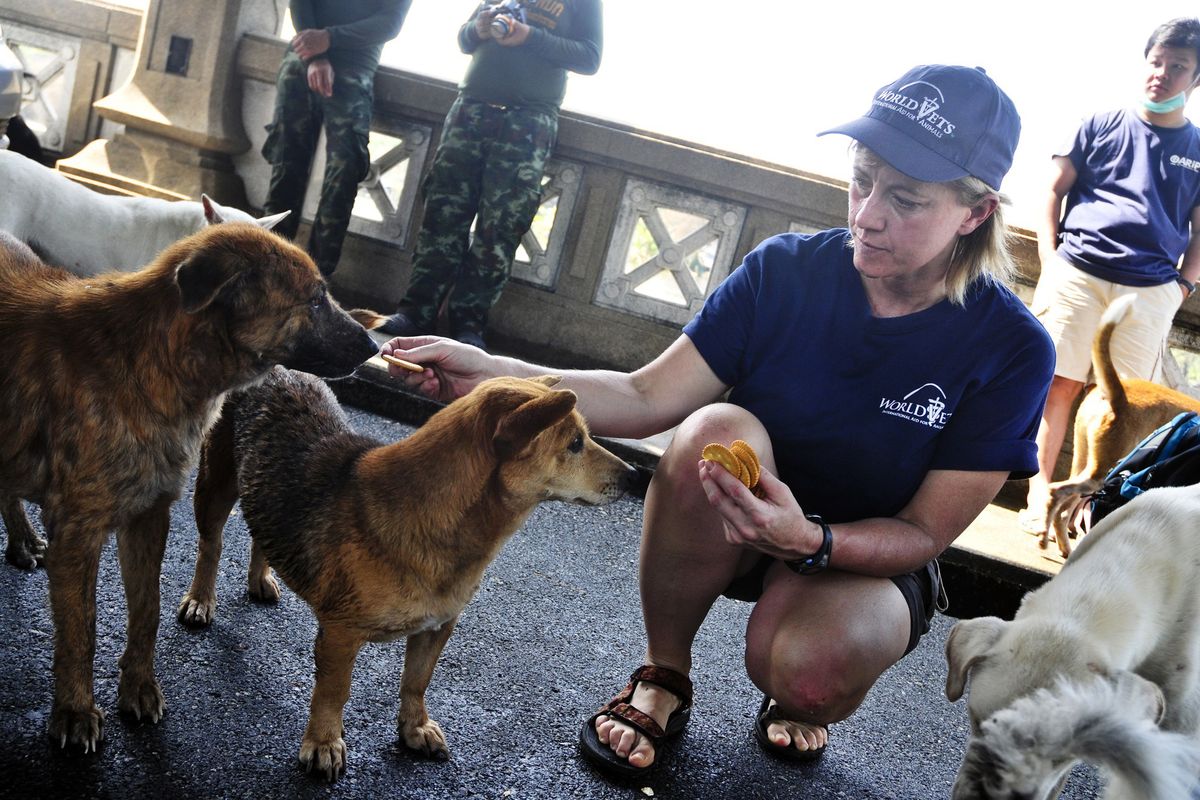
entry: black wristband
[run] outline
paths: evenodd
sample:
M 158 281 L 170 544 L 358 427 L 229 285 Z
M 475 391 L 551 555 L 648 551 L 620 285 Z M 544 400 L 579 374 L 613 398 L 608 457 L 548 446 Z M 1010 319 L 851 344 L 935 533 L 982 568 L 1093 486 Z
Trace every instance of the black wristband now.
M 1175 279 L 1176 282 L 1187 289 L 1189 298 L 1196 290 L 1196 284 L 1188 280 L 1181 275 L 1177 275 Z
M 823 539 L 821 544 L 817 551 L 806 557 L 798 559 L 784 561 L 785 565 L 794 572 L 803 575 L 815 574 L 824 571 L 829 565 L 832 549 L 832 533 L 830 528 L 818 514 L 804 514 L 807 520 L 818 524 L 822 527 Z

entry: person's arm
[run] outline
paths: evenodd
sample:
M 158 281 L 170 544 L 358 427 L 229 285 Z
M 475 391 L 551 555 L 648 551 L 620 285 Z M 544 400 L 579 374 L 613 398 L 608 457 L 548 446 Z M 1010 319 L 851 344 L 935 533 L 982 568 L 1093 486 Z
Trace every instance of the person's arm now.
M 399 32 L 411 4 L 411 0 L 392 0 L 374 14 L 349 24 L 330 26 L 326 29 L 330 37 L 330 48 L 345 49 L 357 49 L 382 44 L 396 37 Z
M 298 32 L 304 30 L 317 28 L 317 20 L 313 0 L 289 0 L 289 8 L 293 29 Z
M 558 35 L 540 27 L 514 20 L 510 34 L 503 38 L 492 37 L 489 25 L 496 14 L 482 6 L 459 31 L 459 45 L 463 53 L 470 54 L 485 40 L 492 39 L 502 47 L 526 47 L 552 65 L 581 74 L 590 75 L 598 71 L 602 52 L 602 18 L 599 1 L 580 3 L 575 12 L 577 16 L 573 22 L 573 35 L 569 37 Z
M 578 407 L 595 435 L 640 439 L 661 432 L 678 424 L 691 412 L 719 398 L 728 388 L 713 372 L 689 338 L 682 335 L 659 356 L 633 373 L 604 370 L 559 370 L 506 357 L 490 355 L 478 349 L 436 337 L 397 338 L 385 343 L 381 352 L 426 366 L 420 374 L 390 364 L 389 373 L 427 396 L 447 401 L 464 395 L 482 381 L 497 376 L 531 377 L 552 374 L 563 377 L 559 387 L 574 390 L 579 398 Z
M 557 35 L 539 27 L 519 26 L 528 28 L 528 37 L 522 44 L 553 65 L 584 75 L 594 75 L 599 69 L 602 53 L 602 13 L 600 0 L 592 0 L 578 4 L 570 38 Z M 514 35 L 507 38 L 513 39 L 519 31 L 514 30 Z M 501 44 L 507 44 L 507 40 L 500 40 Z
M 1190 218 L 1190 236 L 1188 245 L 1181 261 L 1179 270 L 1182 277 L 1194 285 L 1200 280 L 1200 205 L 1192 210 Z M 1181 286 L 1181 290 L 1185 292 L 1185 300 L 1187 295 L 1186 289 Z
M 1037 225 L 1037 237 L 1039 258 L 1043 264 L 1053 258 L 1058 245 L 1058 236 L 1063 207 L 1063 200 L 1077 179 L 1077 170 L 1068 156 L 1053 156 L 1049 185 L 1042 214 Z
M 1010 474 L 1004 471 L 932 470 L 927 474 L 913 498 L 895 517 L 870 519 L 830 525 L 833 538 L 830 568 L 870 576 L 887 577 L 914 571 L 946 549 L 994 498 Z M 765 470 L 759 484 L 766 495 L 760 500 L 724 468 L 705 461 L 700 464 L 700 478 L 711 505 L 724 517 L 727 540 L 732 544 L 751 547 L 781 560 L 796 560 L 813 554 L 822 544 L 823 532 L 818 524 L 808 521 L 787 486 Z
M 460 28 L 458 34 L 458 41 L 461 52 L 468 55 L 473 53 L 484 40 L 491 39 L 490 24 L 495 15 L 493 9 L 495 5 L 484 2 L 479 6 L 468 20 Z

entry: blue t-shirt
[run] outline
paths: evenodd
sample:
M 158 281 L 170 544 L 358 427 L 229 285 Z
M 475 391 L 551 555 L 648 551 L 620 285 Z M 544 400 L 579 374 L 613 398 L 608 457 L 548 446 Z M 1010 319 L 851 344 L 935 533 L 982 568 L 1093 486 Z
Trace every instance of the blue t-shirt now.
M 780 474 L 804 509 L 834 522 L 893 516 L 909 502 L 930 469 L 1012 472 L 1014 477 L 1027 477 L 1037 471 L 1035 438 L 1054 365 L 1054 348 L 1044 329 L 1009 289 L 984 281 L 971 291 L 964 308 L 945 300 L 923 311 L 897 318 L 876 318 L 872 313 L 842 228 L 811 235 L 786 234 L 767 239 L 718 287 L 684 330 L 714 373 L 732 388 L 729 400 L 753 413 L 768 430 Z
M 1176 129 L 1151 125 L 1130 109 L 1094 115 L 1082 124 L 1069 148 L 1055 155 L 1068 156 L 1079 175 L 1066 199 L 1066 209 L 1060 229 L 1059 254 L 1078 268 L 1101 279 L 1128 286 L 1153 286 L 1172 282 L 1178 274 L 1176 265 L 1188 245 L 1191 213 L 1200 202 L 1200 131 L 1190 122 Z

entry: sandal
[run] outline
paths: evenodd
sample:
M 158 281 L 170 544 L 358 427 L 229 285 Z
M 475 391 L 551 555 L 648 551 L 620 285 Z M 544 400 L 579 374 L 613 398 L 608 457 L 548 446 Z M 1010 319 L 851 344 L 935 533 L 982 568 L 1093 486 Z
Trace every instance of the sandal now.
M 827 745 L 807 750 L 799 750 L 790 743 L 786 746 L 780 746 L 773 741 L 768 734 L 768 727 L 770 723 L 784 720 L 777 705 L 772 706 L 770 697 L 764 696 L 757 715 L 754 726 L 754 734 L 761 746 L 770 754 L 786 760 L 809 762 L 819 759 L 825 752 Z M 825 729 L 828 737 L 828 726 L 820 726 Z
M 691 681 L 687 676 L 667 668 L 645 665 L 633 672 L 627 686 L 585 722 L 580 733 L 580 747 L 582 755 L 602 770 L 612 775 L 623 777 L 632 777 L 643 774 L 661 761 L 660 743 L 680 733 L 686 725 L 690 717 L 693 690 Z M 655 761 L 648 767 L 636 767 L 618 755 L 605 743 L 601 742 L 595 729 L 595 720 L 602 715 L 612 717 L 634 728 L 649 740 L 655 749 Z M 630 705 L 636 687 L 641 681 L 659 686 L 680 698 L 682 704 L 671 713 L 664 730 L 652 717 Z
M 1045 515 L 1034 510 L 1026 508 L 1018 512 L 1018 526 L 1021 532 L 1034 536 L 1041 536 L 1046 529 L 1045 519 Z

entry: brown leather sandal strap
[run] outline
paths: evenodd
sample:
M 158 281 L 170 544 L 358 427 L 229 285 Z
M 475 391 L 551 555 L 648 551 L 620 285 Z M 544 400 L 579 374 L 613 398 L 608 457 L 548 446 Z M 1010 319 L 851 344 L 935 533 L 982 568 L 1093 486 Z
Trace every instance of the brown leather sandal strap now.
M 627 703 L 617 703 L 607 709 L 604 713 L 611 717 L 616 718 L 636 728 L 650 739 L 653 744 L 664 738 L 665 732 L 654 719 Z
M 634 671 L 630 679 L 630 687 L 642 681 L 658 685 L 680 698 L 682 708 L 690 707 L 693 697 L 693 684 L 688 676 L 668 668 L 650 665 L 643 665 Z

